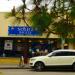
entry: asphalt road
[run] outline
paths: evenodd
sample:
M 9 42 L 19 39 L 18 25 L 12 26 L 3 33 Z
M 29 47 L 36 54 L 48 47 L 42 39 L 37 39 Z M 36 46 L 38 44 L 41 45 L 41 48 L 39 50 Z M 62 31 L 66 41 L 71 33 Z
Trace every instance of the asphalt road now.
M 0 69 L 0 75 L 75 75 L 75 72 L 73 71 L 72 71 L 67 70 L 69 71 L 65 70 L 67 71 L 60 70 L 62 71 L 58 70 L 57 71 L 55 70 L 46 71 L 40 72 L 33 71 L 30 69 Z

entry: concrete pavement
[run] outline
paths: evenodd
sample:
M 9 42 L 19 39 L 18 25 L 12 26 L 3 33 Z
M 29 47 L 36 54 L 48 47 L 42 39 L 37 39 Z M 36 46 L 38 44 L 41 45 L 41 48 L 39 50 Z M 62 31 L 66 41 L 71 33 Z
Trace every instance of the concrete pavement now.
M 0 75 L 75 75 L 75 72 L 69 71 L 58 71 L 60 70 L 56 71 L 57 70 L 47 71 L 39 72 L 33 71 L 30 69 L 0 69 Z
M 29 65 L 27 64 L 22 67 L 19 66 L 20 60 L 20 58 L 9 58 L 4 57 L 0 58 L 0 68 L 14 68 L 14 69 L 18 68 L 16 69 L 21 68 L 29 68 Z
M 30 69 L 29 64 L 27 64 L 22 67 L 19 66 L 19 64 L 0 64 L 0 69 L 29 69 L 29 67 Z

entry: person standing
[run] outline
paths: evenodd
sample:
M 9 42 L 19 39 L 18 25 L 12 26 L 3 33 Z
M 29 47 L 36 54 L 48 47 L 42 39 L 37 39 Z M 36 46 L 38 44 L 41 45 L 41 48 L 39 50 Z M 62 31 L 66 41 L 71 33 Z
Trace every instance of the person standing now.
M 20 58 L 19 67 L 24 67 L 24 57 L 22 55 Z

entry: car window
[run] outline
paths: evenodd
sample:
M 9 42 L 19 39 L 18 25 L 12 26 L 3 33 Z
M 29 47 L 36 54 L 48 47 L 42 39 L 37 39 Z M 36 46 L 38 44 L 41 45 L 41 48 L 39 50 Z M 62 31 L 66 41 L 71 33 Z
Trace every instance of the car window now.
M 52 56 L 63 56 L 63 52 L 55 52 L 57 53 L 53 53 Z
M 75 52 L 68 52 L 64 51 L 66 52 L 57 52 L 52 54 L 52 56 L 75 56 Z
M 75 52 L 69 52 L 70 57 L 71 56 L 75 56 Z

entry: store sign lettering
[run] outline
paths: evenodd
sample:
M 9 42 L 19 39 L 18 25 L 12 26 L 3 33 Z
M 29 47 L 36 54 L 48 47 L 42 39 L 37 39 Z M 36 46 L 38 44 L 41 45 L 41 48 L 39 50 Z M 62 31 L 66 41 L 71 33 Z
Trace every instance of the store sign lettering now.
M 33 29 L 32 27 L 24 26 L 12 26 L 14 27 L 10 26 L 8 28 L 8 35 L 29 35 L 30 36 L 31 35 L 36 36 L 34 35 L 39 35 L 39 32 L 38 31 Z

